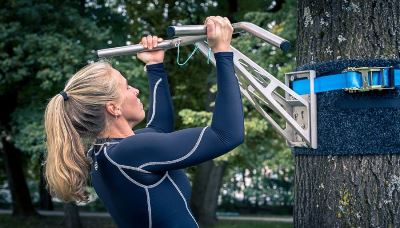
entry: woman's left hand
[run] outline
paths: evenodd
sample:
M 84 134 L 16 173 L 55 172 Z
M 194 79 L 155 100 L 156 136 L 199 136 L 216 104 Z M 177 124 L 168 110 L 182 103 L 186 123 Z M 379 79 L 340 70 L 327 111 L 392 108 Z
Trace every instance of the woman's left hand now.
M 164 59 L 164 55 L 165 51 L 163 50 L 157 50 L 151 51 L 153 48 L 157 47 L 158 43 L 163 41 L 163 39 L 156 36 L 153 36 L 149 35 L 142 38 L 140 44 L 142 44 L 145 49 L 146 47 L 149 51 L 147 51 L 141 52 L 137 54 L 137 57 L 146 64 L 148 65 L 153 64 L 162 63 Z

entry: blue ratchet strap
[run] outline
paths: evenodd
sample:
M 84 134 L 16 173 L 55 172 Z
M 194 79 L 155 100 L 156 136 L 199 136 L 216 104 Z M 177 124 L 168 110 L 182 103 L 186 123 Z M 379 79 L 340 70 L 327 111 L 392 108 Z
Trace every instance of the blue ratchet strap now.
M 382 89 L 387 88 L 400 87 L 400 69 L 396 69 L 391 67 L 383 68 L 374 71 L 375 67 L 371 67 L 361 70 L 355 69 L 351 71 L 344 72 L 339 74 L 327 75 L 315 78 L 314 81 L 314 89 L 315 93 L 325 92 L 330 91 L 344 89 L 356 90 L 360 90 L 367 89 L 363 91 L 368 90 L 368 87 L 378 87 Z M 310 93 L 310 84 L 309 79 L 300 79 L 292 82 L 292 89 L 297 93 L 301 95 L 308 94 Z M 366 74 L 363 76 L 362 71 Z M 362 84 L 364 79 L 364 85 Z

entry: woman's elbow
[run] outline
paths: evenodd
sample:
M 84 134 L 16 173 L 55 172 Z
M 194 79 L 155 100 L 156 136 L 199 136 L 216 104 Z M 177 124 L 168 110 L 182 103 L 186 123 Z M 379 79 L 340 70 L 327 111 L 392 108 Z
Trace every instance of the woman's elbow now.
M 245 138 L 244 131 L 239 134 L 238 135 L 237 142 L 237 146 L 241 145 L 244 141 Z
M 241 129 L 237 132 L 238 134 L 236 135 L 238 135 L 237 139 L 238 141 L 238 145 L 242 144 L 243 143 L 245 138 L 245 134 L 244 123 L 243 123 L 240 128 Z
M 233 135 L 230 141 L 229 146 L 232 150 L 233 149 L 240 145 L 244 142 L 245 134 L 244 136 L 244 131 L 239 131 L 241 132 L 237 132 L 234 136 Z

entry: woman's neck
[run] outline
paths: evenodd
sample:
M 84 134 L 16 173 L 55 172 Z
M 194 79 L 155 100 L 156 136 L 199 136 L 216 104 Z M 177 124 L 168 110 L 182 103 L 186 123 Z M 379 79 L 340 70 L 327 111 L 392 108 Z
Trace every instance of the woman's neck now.
M 129 136 L 134 135 L 134 133 L 132 129 L 133 128 L 133 124 L 129 124 L 124 118 L 119 118 L 115 120 L 115 118 L 106 128 L 106 130 L 99 135 L 99 138 L 124 138 Z

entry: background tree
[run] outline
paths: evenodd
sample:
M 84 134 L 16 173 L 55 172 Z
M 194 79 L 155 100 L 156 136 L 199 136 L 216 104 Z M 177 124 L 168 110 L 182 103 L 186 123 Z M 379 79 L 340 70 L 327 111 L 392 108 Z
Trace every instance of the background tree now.
M 300 227 L 400 227 L 400 155 L 399 128 L 400 122 L 399 89 L 387 91 L 377 91 L 362 93 L 350 93 L 343 91 L 333 91 L 318 94 L 318 150 L 294 149 L 295 153 L 308 154 L 296 156 L 295 198 L 294 225 Z M 343 70 L 338 68 L 362 66 L 372 62 L 383 65 L 382 60 L 389 64 L 399 63 L 400 45 L 400 2 L 396 0 L 379 0 L 363 1 L 359 0 L 333 1 L 300 0 L 298 4 L 298 20 L 297 65 L 303 69 L 318 69 L 320 74 Z M 326 63 L 324 69 L 318 67 L 322 63 Z M 314 154 L 325 154 L 325 156 L 314 156 Z
M 43 115 L 44 109 L 48 99 L 62 90 L 65 82 L 79 68 L 87 64 L 94 56 L 93 50 L 98 47 L 100 42 L 105 44 L 112 31 L 116 41 L 120 37 L 117 32 L 98 21 L 93 20 L 94 17 L 108 16 L 110 26 L 113 22 L 121 25 L 117 28 L 123 28 L 123 17 L 103 7 L 92 8 L 83 1 L 66 2 L 62 1 L 37 1 L 26 0 L 22 1 L 2 1 L 0 9 L 0 53 L 0 100 L 4 105 L 0 117 L 0 123 L 2 143 L 2 152 L 13 200 L 13 215 L 35 215 L 31 199 L 25 180 L 26 173 L 30 179 L 42 179 L 42 175 L 38 175 L 41 162 L 37 162 L 44 152 Z M 23 167 L 25 159 L 27 163 L 24 172 Z M 44 196 L 41 201 L 48 201 Z M 23 159 L 19 159 L 22 151 Z M 40 185 L 43 192 L 44 184 Z

